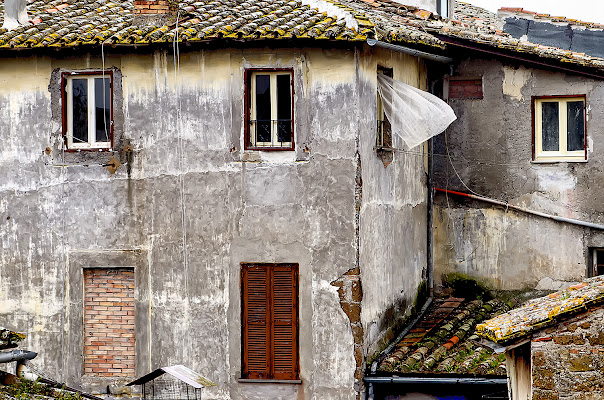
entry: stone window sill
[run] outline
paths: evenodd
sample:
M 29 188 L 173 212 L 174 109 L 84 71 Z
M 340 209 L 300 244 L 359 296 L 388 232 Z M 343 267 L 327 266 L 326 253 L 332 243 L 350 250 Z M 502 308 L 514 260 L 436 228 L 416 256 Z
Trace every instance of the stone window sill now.
M 267 379 L 245 379 L 241 378 L 237 380 L 240 383 L 263 383 L 282 384 L 301 384 L 303 380 L 289 380 Z

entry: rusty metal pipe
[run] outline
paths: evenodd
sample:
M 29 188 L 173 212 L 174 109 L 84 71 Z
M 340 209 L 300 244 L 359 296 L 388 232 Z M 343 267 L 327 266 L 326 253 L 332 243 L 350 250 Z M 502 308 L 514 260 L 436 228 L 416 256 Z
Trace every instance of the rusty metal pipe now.
M 538 216 L 556 221 L 600 230 L 604 230 L 604 225 L 558 216 L 537 211 L 518 206 L 515 206 L 503 201 L 466 193 L 449 190 L 446 189 L 434 188 L 435 191 L 465 197 L 484 202 L 497 205 L 510 209 L 532 215 Z

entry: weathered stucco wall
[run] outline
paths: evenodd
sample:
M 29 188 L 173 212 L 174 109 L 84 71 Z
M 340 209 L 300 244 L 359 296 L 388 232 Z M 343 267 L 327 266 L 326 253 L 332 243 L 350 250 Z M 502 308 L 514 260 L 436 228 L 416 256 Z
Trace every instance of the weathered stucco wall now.
M 514 65 L 491 59 L 472 58 L 455 66 L 455 77 L 482 77 L 484 99 L 449 100 L 458 117 L 445 134 L 436 138 L 435 153 L 436 187 L 468 193 L 468 188 L 478 194 L 537 211 L 602 224 L 604 220 L 601 205 L 604 199 L 598 188 L 604 184 L 604 178 L 601 173 L 604 157 L 598 150 L 598 143 L 604 142 L 604 130 L 599 122 L 603 119 L 604 83 L 594 79 Z M 502 289 L 523 289 L 527 288 L 556 289 L 568 282 L 579 281 L 586 276 L 589 248 L 604 246 L 604 237 L 601 232 L 494 207 L 484 203 L 466 201 L 452 195 L 437 194 L 434 218 L 435 234 L 435 277 L 450 272 L 460 272 L 483 278 Z M 588 162 L 532 163 L 532 131 L 531 96 L 579 95 L 586 94 Z
M 135 55 L 105 52 L 105 68 L 116 68 L 116 131 L 121 139 L 113 153 L 65 154 L 61 151 L 61 114 L 58 102 L 58 71 L 102 67 L 101 54 L 0 58 L 0 219 L 0 315 L 15 329 L 28 335 L 23 347 L 40 353 L 35 363 L 65 383 L 99 392 L 110 383 L 115 395 L 124 381 L 82 377 L 82 267 L 124 266 L 135 269 L 137 377 L 160 366 L 184 363 L 219 385 L 203 391 L 203 399 L 355 399 L 355 373 L 358 367 L 350 318 L 340 304 L 337 282 L 350 270 L 360 267 L 365 292 L 363 322 L 367 329 L 389 305 L 413 300 L 424 263 L 425 209 L 421 159 L 395 154 L 395 162 L 386 168 L 377 158 L 371 144 L 375 137 L 375 61 L 359 61 L 360 54 L 352 50 L 188 50 L 181 48 L 179 60 L 173 60 L 171 50 Z M 299 262 L 300 385 L 238 383 L 241 370 L 240 262 Z M 252 67 L 285 67 L 294 69 L 296 150 L 289 152 L 242 152 L 244 69 Z M 418 70 L 417 60 L 397 55 L 395 73 L 404 78 L 403 69 Z M 114 156 L 123 164 L 113 175 L 103 166 Z M 371 327 L 369 339 L 380 333 Z
M 376 155 L 374 134 L 375 128 L 375 104 L 372 100 L 376 95 L 376 65 L 393 69 L 393 77 L 397 80 L 425 89 L 426 81 L 425 69 L 418 59 L 401 53 L 378 51 L 372 57 L 363 57 L 362 103 L 372 105 L 371 110 L 362 117 L 360 141 L 360 157 L 362 172 L 362 200 L 360 212 L 360 253 L 361 273 L 364 292 L 362 318 L 369 355 L 382 348 L 393 336 L 413 306 L 421 283 L 426 280 L 426 242 L 427 238 L 426 177 L 424 167 L 424 155 L 421 147 L 409 150 L 403 142 L 394 137 L 392 163 L 386 165 Z

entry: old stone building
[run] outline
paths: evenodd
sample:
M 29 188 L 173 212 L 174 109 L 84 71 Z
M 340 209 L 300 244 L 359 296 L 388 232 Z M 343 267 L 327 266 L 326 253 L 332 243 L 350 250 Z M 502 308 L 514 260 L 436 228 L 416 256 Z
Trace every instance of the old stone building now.
M 422 20 L 441 21 L 429 11 L 383 1 L 378 8 L 356 1 L 341 3 L 275 0 L 260 2 L 228 1 L 37 1 L 29 4 L 27 19 L 9 1 L 0 36 L 0 316 L 28 336 L 22 346 L 39 352 L 37 367 L 70 386 L 110 396 L 123 394 L 123 384 L 165 365 L 184 364 L 217 384 L 201 393 L 206 399 L 354 399 L 363 391 L 362 375 L 366 356 L 387 341 L 428 287 L 428 195 L 423 147 L 407 154 L 396 136 L 376 147 L 378 114 L 377 79 L 378 69 L 411 86 L 428 89 L 428 59 L 438 59 L 444 45 L 418 25 Z
M 467 33 L 461 38 L 444 38 L 457 51 L 444 92 L 459 119 L 445 133 L 434 140 L 435 187 L 442 190 L 436 192 L 434 216 L 434 269 L 436 279 L 448 273 L 461 273 L 481 279 L 492 288 L 520 290 L 544 289 L 555 290 L 599 273 L 597 265 L 602 263 L 604 241 L 602 200 L 598 187 L 603 185 L 601 171 L 604 160 L 598 146 L 604 141 L 602 100 L 604 95 L 604 61 L 599 56 L 574 52 L 561 41 L 554 45 L 555 35 L 550 31 L 549 42 L 541 45 L 534 36 L 516 37 L 507 32 L 508 24 L 494 14 L 466 4 L 460 4 L 454 17 L 469 24 L 458 29 Z M 597 36 L 598 25 L 566 20 L 585 36 L 590 32 Z M 475 33 L 474 24 L 489 28 L 489 34 Z M 471 199 L 445 190 L 477 196 Z M 555 24 L 565 23 L 563 18 L 555 18 Z
M 488 344 L 499 352 L 506 351 L 511 400 L 542 399 L 601 399 L 604 386 L 602 371 L 604 367 L 604 307 L 604 277 L 598 276 L 544 297 L 532 300 L 518 308 L 478 325 L 477 330 L 478 334 L 488 339 Z

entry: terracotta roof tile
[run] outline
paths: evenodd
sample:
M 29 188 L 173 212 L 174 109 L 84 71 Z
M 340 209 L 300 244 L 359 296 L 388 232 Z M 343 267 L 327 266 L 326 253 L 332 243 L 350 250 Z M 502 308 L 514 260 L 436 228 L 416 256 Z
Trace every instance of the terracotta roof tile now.
M 478 337 L 473 335 L 476 324 L 487 318 L 500 314 L 509 310 L 516 304 L 514 301 L 506 302 L 497 299 L 486 302 L 479 300 L 467 300 L 456 298 L 436 300 L 427 311 L 421 321 L 396 345 L 394 350 L 381 362 L 378 368 L 379 373 L 414 374 L 441 374 L 452 373 L 466 375 L 505 375 L 504 356 L 494 355 L 492 351 L 476 345 L 472 340 Z M 427 322 L 429 328 L 417 329 Z
M 595 305 L 604 303 L 604 275 L 585 280 L 579 284 L 537 299 L 530 300 L 521 307 L 480 324 L 476 328 L 477 334 L 497 343 L 505 342 L 525 336 L 544 327 L 552 324 L 561 319 L 585 310 Z

